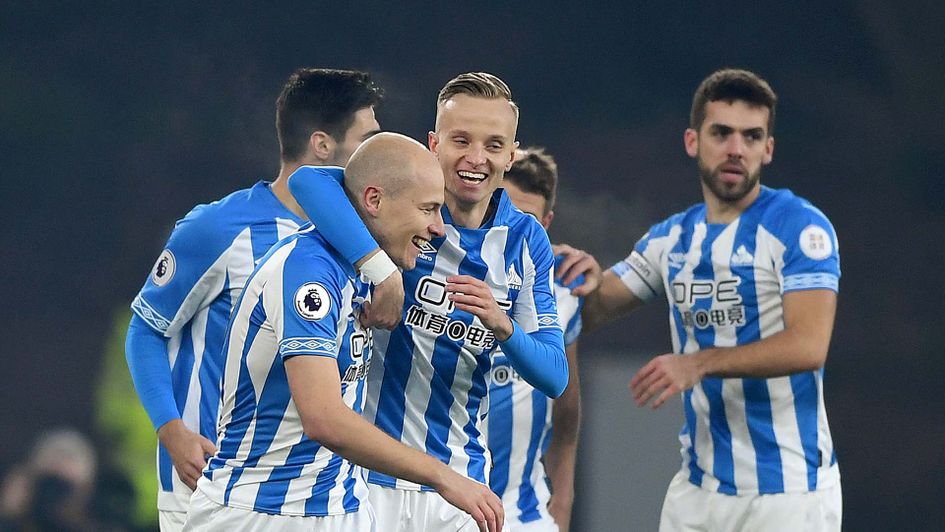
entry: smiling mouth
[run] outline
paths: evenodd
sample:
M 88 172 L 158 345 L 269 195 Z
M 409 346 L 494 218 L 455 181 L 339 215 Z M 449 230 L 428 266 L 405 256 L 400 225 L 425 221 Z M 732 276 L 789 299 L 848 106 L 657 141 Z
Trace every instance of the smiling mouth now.
M 423 238 L 415 235 L 412 239 L 412 243 L 419 251 L 423 250 L 425 246 L 429 241 Z
M 458 171 L 457 174 L 463 182 L 470 184 L 478 184 L 484 181 L 488 177 L 485 173 L 466 171 Z

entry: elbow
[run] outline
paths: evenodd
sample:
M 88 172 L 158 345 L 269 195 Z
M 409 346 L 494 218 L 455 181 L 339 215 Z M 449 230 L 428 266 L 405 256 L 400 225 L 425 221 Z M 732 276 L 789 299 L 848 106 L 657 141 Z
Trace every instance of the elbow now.
M 804 366 L 801 371 L 816 371 L 822 369 L 825 364 L 828 350 L 826 346 L 822 347 L 818 346 L 813 346 L 806 350 L 806 351 L 803 361 Z
M 548 396 L 553 399 L 559 398 L 567 388 L 570 379 L 568 368 L 565 366 L 564 370 L 550 383 Z
M 305 435 L 310 439 L 336 452 L 341 443 L 341 431 L 337 430 L 337 424 L 333 423 L 330 419 L 318 418 L 310 416 L 302 419 L 302 425 Z

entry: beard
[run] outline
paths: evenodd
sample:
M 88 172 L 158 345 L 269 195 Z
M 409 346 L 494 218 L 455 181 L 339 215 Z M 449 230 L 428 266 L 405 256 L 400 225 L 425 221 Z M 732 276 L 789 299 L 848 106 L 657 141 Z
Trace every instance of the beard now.
M 746 169 L 742 166 L 744 172 L 744 179 L 737 183 L 731 184 L 724 182 L 721 177 L 721 164 L 713 170 L 709 168 L 699 159 L 698 164 L 700 178 L 716 198 L 723 202 L 730 203 L 736 203 L 742 199 L 751 192 L 760 181 L 761 171 L 760 167 L 754 174 L 748 173 Z

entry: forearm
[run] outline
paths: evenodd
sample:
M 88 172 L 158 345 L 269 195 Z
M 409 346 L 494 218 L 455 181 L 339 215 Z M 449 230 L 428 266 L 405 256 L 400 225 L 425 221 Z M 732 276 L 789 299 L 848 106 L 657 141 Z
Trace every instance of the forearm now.
M 353 265 L 365 260 L 367 256 L 379 247 L 350 202 L 342 186 L 343 176 L 343 169 L 336 167 L 324 167 L 302 166 L 289 177 L 288 184 L 290 192 L 324 237 Z
M 371 470 L 419 484 L 439 488 L 448 469 L 446 465 L 432 457 L 407 446 L 395 440 L 340 402 L 326 423 L 331 427 L 330 431 L 324 431 L 308 435 L 333 451 L 354 463 Z
M 564 353 L 561 329 L 553 328 L 541 329 L 531 333 L 526 333 L 513 321 L 513 332 L 507 339 L 499 343 L 514 369 L 530 384 L 543 393 L 553 398 L 560 396 L 566 388 L 569 378 L 568 364 Z
M 581 419 L 580 382 L 577 360 L 577 342 L 567 345 L 566 351 L 568 360 L 570 380 L 564 393 L 553 402 L 552 419 L 552 437 L 544 457 L 546 471 L 551 481 L 552 489 L 556 494 L 565 495 L 569 501 L 573 496 L 573 487 L 578 441 Z
M 137 315 L 132 316 L 126 339 L 126 358 L 130 373 L 139 398 L 156 431 L 169 421 L 180 418 L 180 414 L 175 402 L 170 368 L 167 353 L 167 341 L 161 334 L 150 327 Z
M 701 375 L 715 377 L 760 378 L 772 378 L 819 369 L 825 364 L 828 342 L 817 342 L 817 339 L 792 329 L 786 329 L 762 340 L 739 346 L 704 349 L 692 355 L 693 361 Z
M 581 315 L 584 331 L 594 330 L 605 324 L 609 323 L 641 306 L 644 301 L 632 293 L 614 273 L 608 270 L 603 274 L 600 286 L 585 297 Z

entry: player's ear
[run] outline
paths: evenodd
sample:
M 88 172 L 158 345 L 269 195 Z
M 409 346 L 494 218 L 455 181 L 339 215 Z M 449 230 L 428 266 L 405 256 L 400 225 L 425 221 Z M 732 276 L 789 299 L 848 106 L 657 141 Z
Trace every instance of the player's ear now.
M 506 172 L 510 170 L 517 157 L 517 152 L 520 144 L 517 140 L 513 144 L 513 148 L 511 151 L 510 159 L 506 165 L 504 169 Z
M 436 154 L 439 141 L 437 134 L 433 131 L 428 131 L 428 147 L 432 153 Z
M 375 186 L 367 186 L 363 193 L 363 205 L 366 212 L 372 216 L 377 217 L 381 208 L 384 192 L 382 188 Z
M 309 149 L 314 157 L 321 161 L 329 161 L 334 152 L 337 144 L 330 134 L 320 130 L 316 130 L 311 135 L 309 141 Z
M 773 136 L 768 136 L 766 141 L 765 152 L 762 163 L 766 165 L 770 163 L 773 159 L 774 144 L 774 140 L 775 140 Z
M 698 132 L 691 128 L 686 128 L 684 135 L 684 144 L 686 152 L 691 158 L 696 158 L 698 154 Z
M 554 217 L 554 211 L 548 211 L 541 219 L 540 221 L 543 226 L 547 231 Z

